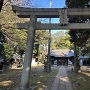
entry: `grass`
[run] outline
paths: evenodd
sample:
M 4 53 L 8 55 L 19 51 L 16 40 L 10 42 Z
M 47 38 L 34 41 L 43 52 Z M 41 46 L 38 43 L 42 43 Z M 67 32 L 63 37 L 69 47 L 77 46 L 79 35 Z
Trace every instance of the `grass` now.
M 54 69 L 51 73 L 47 73 L 42 71 L 38 71 L 37 75 L 33 75 L 31 76 L 31 80 L 32 82 L 30 84 L 31 86 L 36 85 L 38 87 L 34 90 L 40 90 L 42 88 L 48 88 L 48 86 L 48 84 L 50 88 L 50 86 L 54 80 L 55 77 L 57 73 L 57 69 L 56 72 Z M 49 90 L 50 89 L 48 89 L 48 90 Z
M 58 69 L 53 69 L 55 70 L 51 69 L 53 70 L 49 73 L 44 72 L 43 67 L 44 66 L 39 65 L 41 66 L 33 66 L 31 71 L 30 78 L 30 86 L 34 86 L 38 87 L 34 90 L 40 90 L 42 88 L 48 88 L 49 87 L 50 88 L 55 77 L 57 73 Z M 0 90 L 12 90 L 16 88 L 17 87 L 19 87 L 21 78 L 21 75 L 22 69 L 12 69 L 4 71 L 1 75 L 0 73 Z M 46 89 L 49 90 L 51 89 Z
M 90 71 L 82 71 L 84 72 L 80 72 L 77 74 L 69 72 L 68 71 L 68 75 L 69 77 L 74 90 L 90 90 Z
M 12 70 L 5 71 L 1 74 L 0 75 L 0 90 L 13 90 L 13 88 L 18 87 L 19 83 L 20 84 L 21 70 L 19 69 L 10 69 Z

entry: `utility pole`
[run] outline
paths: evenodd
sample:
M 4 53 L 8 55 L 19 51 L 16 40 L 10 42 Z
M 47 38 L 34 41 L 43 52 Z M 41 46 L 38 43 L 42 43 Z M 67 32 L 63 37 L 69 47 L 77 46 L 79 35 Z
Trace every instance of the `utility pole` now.
M 50 57 L 50 52 L 51 40 L 51 30 L 49 28 L 49 32 L 48 45 L 48 54 L 47 67 L 47 72 L 50 73 L 51 72 L 51 68 Z M 52 8 L 52 0 L 50 0 L 50 8 Z M 49 18 L 49 23 L 51 23 L 51 18 Z

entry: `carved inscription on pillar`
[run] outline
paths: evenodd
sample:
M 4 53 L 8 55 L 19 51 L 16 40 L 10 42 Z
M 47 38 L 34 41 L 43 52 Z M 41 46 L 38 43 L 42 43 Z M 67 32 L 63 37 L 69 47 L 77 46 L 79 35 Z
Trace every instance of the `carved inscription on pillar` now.
M 62 9 L 60 10 L 59 11 L 59 15 L 60 21 L 60 25 L 63 26 L 68 24 L 67 11 L 66 9 Z

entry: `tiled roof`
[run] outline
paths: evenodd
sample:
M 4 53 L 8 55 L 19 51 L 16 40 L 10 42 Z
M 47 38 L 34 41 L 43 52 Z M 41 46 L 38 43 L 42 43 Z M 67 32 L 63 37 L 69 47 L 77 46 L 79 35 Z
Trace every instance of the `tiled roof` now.
M 72 53 L 74 52 L 70 53 L 70 50 L 68 49 L 55 49 L 57 50 L 52 50 L 51 54 L 49 55 L 51 56 L 60 57 L 64 57 L 73 56 L 75 54 Z M 72 56 L 71 53 L 72 54 L 73 54 Z

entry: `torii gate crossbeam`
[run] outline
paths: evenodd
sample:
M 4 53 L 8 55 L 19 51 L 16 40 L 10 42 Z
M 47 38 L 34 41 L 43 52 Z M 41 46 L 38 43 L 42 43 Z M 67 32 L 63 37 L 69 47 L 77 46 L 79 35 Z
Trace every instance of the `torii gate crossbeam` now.
M 68 25 L 64 26 L 60 26 L 60 24 L 56 24 L 52 23 L 54 24 L 49 24 L 41 23 L 37 22 L 36 25 L 36 30 L 49 30 L 47 29 L 56 30 L 72 30 L 70 29 L 78 30 L 76 29 L 81 30 L 89 30 L 90 28 L 90 22 L 88 23 L 69 23 Z M 19 29 L 28 29 L 28 23 L 24 23 L 22 24 L 18 23 L 17 25 Z
M 38 18 L 58 18 L 59 16 L 59 10 L 66 9 L 67 9 L 67 13 L 68 17 L 72 16 L 79 17 L 86 17 L 84 16 L 89 17 L 90 17 L 90 8 L 67 8 L 69 9 L 65 8 L 27 8 L 15 6 L 12 6 L 13 11 L 20 17 L 25 18 L 30 18 L 30 15 L 34 15 Z

